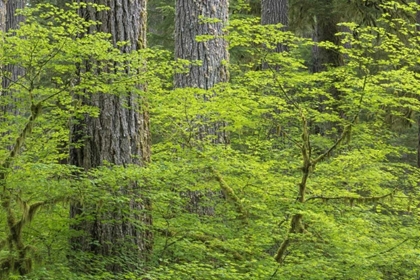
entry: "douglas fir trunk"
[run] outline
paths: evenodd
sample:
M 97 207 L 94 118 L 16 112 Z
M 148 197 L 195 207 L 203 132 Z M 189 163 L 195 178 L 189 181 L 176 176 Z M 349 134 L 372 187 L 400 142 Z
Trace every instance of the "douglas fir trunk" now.
M 227 42 L 221 37 L 224 35 L 223 28 L 227 21 L 228 17 L 228 4 L 227 0 L 176 0 L 176 7 L 175 32 L 175 59 L 198 60 L 203 61 L 201 66 L 190 66 L 188 73 L 177 74 L 175 77 L 175 87 L 179 88 L 188 87 L 195 87 L 203 89 L 210 89 L 216 84 L 222 82 L 226 82 L 228 78 L 227 65 L 223 62 L 229 59 L 227 48 Z M 195 37 L 200 35 L 211 35 L 215 37 L 204 42 L 197 42 Z M 217 19 L 217 22 L 205 22 L 210 19 L 212 20 Z
M 227 47 L 227 43 L 223 37 L 224 33 L 223 29 L 228 19 L 228 0 L 176 0 L 176 7 L 175 30 L 175 58 L 193 61 L 201 61 L 202 65 L 189 65 L 187 73 L 177 73 L 175 76 L 175 88 L 181 88 L 190 87 L 203 89 L 207 90 L 219 83 L 228 81 L 228 72 L 226 63 L 229 58 Z M 212 142 L 216 144 L 225 143 L 229 142 L 224 132 L 222 123 L 214 123 L 199 127 L 197 138 L 203 141 L 209 134 L 213 138 Z M 197 42 L 196 37 L 202 35 L 210 35 L 214 37 L 203 42 Z
M 282 29 L 286 29 L 288 22 L 288 0 L 261 0 L 261 24 L 263 25 L 272 24 L 276 24 L 280 23 L 285 27 Z M 278 44 L 275 50 L 277 52 L 281 52 L 286 50 L 285 46 L 281 44 Z
M 90 92 L 84 97 L 77 97 L 85 104 L 99 108 L 100 112 L 98 118 L 86 115 L 81 119 L 75 121 L 71 128 L 71 143 L 82 143 L 82 147 L 73 144 L 70 153 L 70 163 L 86 170 L 100 166 L 107 162 L 112 164 L 125 166 L 129 164 L 143 165 L 150 160 L 150 151 L 149 121 L 147 112 L 141 110 L 142 100 L 136 93 L 130 92 L 120 95 L 102 94 L 98 92 Z M 151 217 L 147 211 L 150 207 L 148 200 L 142 194 L 144 187 L 134 184 L 119 186 L 119 191 L 115 191 L 110 195 L 121 196 L 129 200 L 123 203 L 116 202 L 107 209 L 98 212 L 98 206 L 79 203 L 72 205 L 70 216 L 81 220 L 73 227 L 77 230 L 85 232 L 82 236 L 72 238 L 71 243 L 72 249 L 78 252 L 85 252 L 98 256 L 100 261 L 109 258 L 105 268 L 109 271 L 115 272 L 141 265 L 151 252 L 152 240 L 151 232 L 148 228 L 151 224 Z M 106 11 L 98 12 L 89 7 L 81 10 L 82 16 L 88 20 L 93 20 L 101 22 L 97 29 L 89 32 L 100 31 L 110 33 L 112 42 L 116 47 L 118 42 L 130 42 L 120 48 L 122 52 L 128 53 L 145 47 L 146 37 L 146 0 L 133 0 L 127 1 L 111 0 L 106 2 L 111 8 Z M 81 68 L 87 69 L 95 62 L 88 61 Z M 95 0 L 94 3 L 105 4 L 100 0 Z
M 17 29 L 19 25 L 25 18 L 21 15 L 16 15 L 17 10 L 24 8 L 26 4 L 26 0 L 0 0 L 0 30 L 7 32 L 13 29 Z M 20 77 L 24 75 L 24 70 L 20 67 L 16 65 L 4 65 L 2 71 L 7 75 L 3 76 L 2 83 L 3 94 L 11 97 L 9 103 L 1 106 L 4 112 L 15 114 L 17 113 L 16 98 L 13 97 L 13 92 L 8 89 L 11 84 L 17 81 Z
M 176 6 L 175 29 L 175 58 L 193 61 L 201 61 L 201 65 L 189 65 L 186 73 L 176 73 L 174 83 L 176 88 L 184 88 L 188 87 L 209 90 L 217 84 L 228 81 L 228 72 L 226 63 L 229 58 L 227 47 L 227 43 L 223 37 L 224 33 L 223 29 L 228 19 L 228 0 L 176 0 Z M 203 124 L 196 123 L 196 139 L 203 141 L 209 140 L 214 144 L 224 144 L 228 143 L 228 139 L 223 127 L 223 122 L 210 122 L 202 116 L 198 116 L 197 119 L 202 119 Z M 205 207 L 201 201 L 205 194 L 198 192 L 189 192 L 190 201 L 188 207 L 191 212 L 203 215 L 213 215 L 214 211 L 213 207 Z M 209 35 L 213 37 L 203 42 L 197 42 L 196 37 L 201 35 Z M 206 196 L 206 200 L 211 200 L 216 194 L 207 191 Z M 205 96 L 205 100 L 210 100 L 214 94 L 210 93 Z

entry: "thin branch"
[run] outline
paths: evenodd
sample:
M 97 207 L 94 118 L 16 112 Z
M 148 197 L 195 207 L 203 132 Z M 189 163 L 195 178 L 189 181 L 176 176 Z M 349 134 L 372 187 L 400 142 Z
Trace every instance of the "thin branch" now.
M 350 131 L 351 127 L 356 121 L 358 117 L 358 114 L 356 114 L 350 124 L 346 125 L 343 132 L 333 145 L 326 151 L 322 154 L 318 156 L 318 157 L 311 161 L 312 166 L 314 166 L 319 162 L 326 158 L 333 150 L 337 148 L 337 147 L 346 137 Z
M 267 65 L 268 69 L 272 72 L 274 80 L 277 84 L 284 96 L 297 110 L 301 110 L 301 109 L 297 102 L 293 100 L 292 99 L 284 88 L 283 86 L 278 79 L 278 71 L 274 69 L 273 68 L 270 64 L 267 63 Z M 265 54 L 268 55 L 268 54 L 269 53 Z
M 280 267 L 280 263 L 279 265 L 277 265 L 276 269 L 269 279 L 269 280 L 274 279 L 274 278 L 276 275 Z
M 380 196 L 361 197 L 343 196 L 334 197 L 320 196 L 314 196 L 310 197 L 305 201 L 316 200 L 314 199 L 319 199 L 323 201 L 336 200 L 346 200 L 351 202 L 372 202 L 380 200 L 389 197 L 395 197 L 393 196 L 396 192 L 396 189 L 391 192 L 387 194 Z
M 409 237 L 405 239 L 399 243 L 393 246 L 388 249 L 375 254 L 367 257 L 365 258 L 368 259 L 373 258 L 377 256 L 382 255 L 394 250 L 412 238 L 410 238 Z
M 244 224 L 248 224 L 247 213 L 243 206 L 241 201 L 234 191 L 226 182 L 218 171 L 212 167 L 211 168 L 211 169 L 223 192 L 228 198 L 228 199 L 232 200 L 235 207 L 236 207 L 237 211 L 240 215 L 241 220 Z
M 56 92 L 46 97 L 39 102 L 39 103 L 43 103 L 56 96 L 68 89 L 68 86 L 70 85 L 70 81 L 69 84 L 63 85 L 65 86 L 63 87 Z
M 289 140 L 300 149 L 302 149 L 302 145 L 300 144 L 295 140 L 286 132 L 282 130 L 281 133 L 285 136 L 286 136 L 288 140 Z
M 0 179 L 4 179 L 6 170 L 10 167 L 15 157 L 19 154 L 22 147 L 27 137 L 32 131 L 33 126 L 35 121 L 40 114 L 41 114 L 42 105 L 43 104 L 39 103 L 37 104 L 33 104 L 31 107 L 31 116 L 30 116 L 26 125 L 16 140 L 12 150 L 9 155 L 4 161 L 1 166 L 3 170 L 0 173 Z

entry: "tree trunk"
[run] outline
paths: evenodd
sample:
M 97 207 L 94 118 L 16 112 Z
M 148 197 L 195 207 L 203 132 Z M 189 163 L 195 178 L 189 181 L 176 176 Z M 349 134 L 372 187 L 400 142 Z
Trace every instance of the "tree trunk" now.
M 16 15 L 16 10 L 24 8 L 26 4 L 26 0 L 0 0 L 0 22 L 1 30 L 7 32 L 12 29 L 16 29 L 19 27 L 19 23 L 23 21 L 24 17 L 21 15 Z M 14 65 L 4 65 L 3 68 L 4 73 L 7 73 L 7 76 L 2 78 L 2 89 L 4 95 L 11 96 L 12 98 L 9 103 L 2 106 L 2 111 L 5 113 L 17 114 L 16 104 L 17 103 L 15 98 L 13 98 L 13 93 L 8 89 L 11 84 L 17 81 L 20 77 L 24 75 L 24 69 L 18 66 Z
M 417 167 L 420 168 L 420 115 L 418 115 L 417 118 L 418 133 L 417 140 L 418 140 L 417 147 Z M 420 11 L 417 11 L 416 16 L 416 21 L 417 25 L 416 28 L 418 33 L 420 33 Z M 420 5 L 420 0 L 416 0 L 416 4 L 419 5 Z
M 288 0 L 261 0 L 261 24 L 266 25 L 283 24 L 282 32 L 287 29 L 288 21 Z M 267 118 L 271 120 L 272 124 L 268 132 L 268 136 L 274 138 L 279 138 L 278 131 L 279 124 L 277 124 L 271 114 L 267 114 Z M 274 49 L 269 50 L 266 48 L 268 52 L 272 52 L 279 53 L 287 51 L 287 46 L 283 44 L 279 43 Z M 262 65 L 262 69 L 269 69 L 277 71 L 281 68 L 278 64 L 270 65 L 267 61 L 263 61 Z M 275 108 L 273 114 L 277 115 L 281 113 L 279 109 Z M 275 95 L 277 94 L 269 93 L 268 94 Z
M 0 31 L 5 32 L 6 28 L 5 26 L 6 22 L 6 2 L 4 0 L 0 0 Z
M 96 93 L 90 93 L 82 99 L 85 104 L 99 108 L 100 112 L 98 118 L 86 115 L 71 126 L 71 143 L 83 143 L 82 147 L 73 144 L 70 151 L 70 164 L 78 166 L 86 170 L 100 166 L 107 162 L 112 164 L 125 166 L 131 164 L 143 165 L 150 160 L 150 143 L 149 120 L 147 112 L 141 110 L 142 104 L 142 99 L 134 93 L 128 92 L 124 96 Z M 116 273 L 142 264 L 151 252 L 152 246 L 152 234 L 149 228 L 151 224 L 150 203 L 143 195 L 145 188 L 134 184 L 118 186 L 120 191 L 114 192 L 110 195 L 129 197 L 129 202 L 121 203 L 115 202 L 111 209 L 99 211 L 95 205 L 87 205 L 79 203 L 71 205 L 70 216 L 83 220 L 73 227 L 86 234 L 71 239 L 71 247 L 76 251 L 91 253 L 100 257 L 112 257 L 113 261 L 107 262 L 106 267 L 108 271 Z M 111 39 L 115 46 L 120 42 L 125 41 L 130 43 L 120 47 L 122 52 L 128 53 L 145 47 L 146 41 L 146 0 L 132 0 L 128 1 L 110 0 L 105 3 L 110 6 L 110 10 L 99 12 L 90 7 L 81 10 L 82 16 L 87 19 L 102 22 L 96 29 L 92 28 L 91 32 L 99 31 L 111 33 Z M 87 61 L 85 66 L 87 70 L 93 62 Z M 89 1 L 104 5 L 102 0 Z
M 181 88 L 190 87 L 208 90 L 219 83 L 228 81 L 228 71 L 226 63 L 229 59 L 229 54 L 227 48 L 227 43 L 223 37 L 224 33 L 223 29 L 227 22 L 228 18 L 228 0 L 177 0 L 176 5 L 175 28 L 175 58 L 193 61 L 201 61 L 202 65 L 192 65 L 188 66 L 187 73 L 176 73 L 174 83 L 176 88 Z M 196 139 L 201 140 L 206 140 L 209 136 L 213 144 L 224 144 L 228 143 L 228 138 L 223 128 L 224 126 L 223 122 L 216 122 L 210 123 L 201 116 L 197 116 L 206 124 L 197 124 L 197 130 Z M 189 205 L 187 207 L 190 212 L 202 215 L 214 215 L 214 207 L 208 206 L 204 206 L 202 200 L 212 200 L 212 196 L 221 196 L 210 191 L 205 194 L 196 191 L 187 193 L 190 199 Z M 201 35 L 210 35 L 215 37 L 202 42 L 197 42 L 196 37 Z M 211 98 L 211 95 L 203 97 L 207 100 Z M 205 22 L 210 19 L 212 22 Z M 215 18 L 218 22 L 213 22 Z
M 16 10 L 25 8 L 26 4 L 26 0 L 7 0 L 6 3 L 6 31 L 8 31 L 11 29 L 16 29 L 19 25 L 19 23 L 23 21 L 24 17 L 21 15 L 16 15 Z
M 261 0 L 261 25 L 276 24 L 281 23 L 284 27 L 283 29 L 285 30 L 288 24 L 288 0 Z M 285 46 L 281 44 L 278 44 L 275 50 L 277 52 L 281 52 L 287 50 Z
M 179 73 L 175 75 L 175 88 L 194 87 L 204 89 L 209 89 L 218 83 L 228 81 L 228 71 L 224 61 L 228 61 L 229 57 L 227 49 L 227 42 L 220 36 L 224 35 L 223 28 L 227 22 L 228 16 L 228 0 L 176 0 L 176 7 L 175 32 L 175 59 L 198 60 L 202 61 L 202 65 L 198 66 L 190 66 L 187 73 Z M 211 35 L 216 37 L 203 42 L 197 42 L 195 37 L 201 35 Z M 218 19 L 219 21 L 215 23 L 202 23 L 207 19 Z
M 175 58 L 193 61 L 201 61 L 202 65 L 194 65 L 188 66 L 187 73 L 176 73 L 174 83 L 176 88 L 194 87 L 207 90 L 219 83 L 228 81 L 228 71 L 226 63 L 229 59 L 229 54 L 227 48 L 227 43 L 222 36 L 224 35 L 223 27 L 226 25 L 228 18 L 228 0 L 176 0 L 176 7 L 175 30 Z M 226 134 L 223 130 L 223 123 L 218 122 L 198 127 L 197 139 L 203 140 L 210 135 L 213 137 L 212 142 L 216 144 L 227 143 L 228 139 Z M 197 42 L 196 37 L 201 35 L 210 35 L 215 37 L 203 42 Z M 217 19 L 217 22 L 204 22 L 209 19 Z
M 320 12 L 315 16 L 315 21 L 313 33 L 313 38 L 314 42 L 330 42 L 336 45 L 340 45 L 340 38 L 336 34 L 340 31 L 337 25 L 340 21 L 340 17 L 337 11 L 334 10 L 333 0 L 325 0 L 325 9 L 319 9 Z M 311 72 L 316 73 L 326 71 L 328 67 L 338 67 L 343 65 L 344 63 L 342 54 L 338 51 L 316 45 L 314 45 L 312 51 L 312 56 L 313 60 L 311 66 Z M 313 133 L 323 135 L 330 125 L 335 125 L 333 124 L 327 124 L 327 127 L 315 125 Z M 335 100 L 340 100 L 340 91 L 332 85 L 329 90 L 330 93 Z M 331 107 L 344 119 L 344 113 L 335 103 Z M 325 106 L 320 105 L 318 110 L 321 112 L 325 111 Z M 341 133 L 340 128 L 338 128 L 338 132 Z M 321 97 L 321 104 L 323 97 Z

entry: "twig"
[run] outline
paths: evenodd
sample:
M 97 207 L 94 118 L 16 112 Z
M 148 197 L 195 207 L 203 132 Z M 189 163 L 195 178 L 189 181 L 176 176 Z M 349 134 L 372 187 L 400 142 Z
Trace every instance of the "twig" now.
M 368 259 L 381 255 L 382 255 L 391 251 L 397 248 L 401 245 L 405 243 L 406 242 L 412 238 L 410 238 L 409 237 L 405 239 L 399 243 L 392 247 L 388 249 L 375 254 L 367 257 L 365 258 Z
M 240 215 L 241 220 L 244 224 L 248 224 L 247 213 L 243 206 L 241 201 L 234 191 L 226 182 L 218 171 L 212 167 L 210 168 L 219 184 L 222 190 L 227 197 L 232 200 L 235 207 L 236 207 L 237 211 Z
M 314 200 L 317 199 L 321 199 L 322 201 L 335 200 L 347 200 L 351 202 L 351 205 L 354 201 L 359 202 L 372 202 L 377 201 L 381 199 L 383 199 L 387 197 L 393 197 L 397 190 L 396 189 L 391 192 L 387 194 L 380 196 L 375 196 L 365 197 L 359 196 L 361 197 L 343 196 L 333 197 L 319 196 L 315 196 L 309 197 L 306 201 Z

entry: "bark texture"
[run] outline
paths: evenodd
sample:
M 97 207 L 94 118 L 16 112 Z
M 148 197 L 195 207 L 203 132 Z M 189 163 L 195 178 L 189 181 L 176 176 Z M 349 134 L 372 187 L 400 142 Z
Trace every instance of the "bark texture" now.
M 229 59 L 229 54 L 227 48 L 227 43 L 223 37 L 224 33 L 223 28 L 226 24 L 228 19 L 228 0 L 176 0 L 176 6 L 175 29 L 175 58 L 193 61 L 200 61 L 202 65 L 190 65 L 185 73 L 176 73 L 174 82 L 176 88 L 194 87 L 207 90 L 219 83 L 228 81 L 229 77 L 226 63 Z M 203 140 L 210 135 L 214 144 L 228 143 L 228 138 L 226 134 L 223 130 L 223 122 L 218 122 L 212 124 L 202 125 L 198 127 L 198 133 L 197 138 Z M 197 42 L 196 37 L 202 35 L 209 35 L 214 37 L 203 42 Z
M 420 116 L 417 116 L 417 125 L 418 129 L 417 144 L 417 167 L 420 168 Z M 416 24 L 417 22 L 416 30 L 419 34 L 420 32 L 420 11 L 417 11 L 416 16 Z M 420 5 L 420 0 L 416 0 L 416 4 L 419 5 Z
M 3 33 L 6 29 L 5 25 L 6 23 L 6 2 L 4 0 L 0 0 L 0 31 L 3 31 Z
M 26 1 L 24 0 L 8 0 L 3 2 L 7 3 L 6 4 L 6 24 L 5 26 L 7 31 L 11 29 L 15 29 L 18 27 L 19 23 L 23 21 L 24 17 L 21 15 L 16 15 L 16 11 L 19 9 L 23 9 L 26 5 Z
M 218 83 L 228 81 L 228 71 L 224 61 L 228 61 L 229 57 L 227 49 L 227 42 L 221 37 L 224 35 L 223 28 L 228 19 L 228 0 L 176 0 L 176 7 L 175 32 L 175 59 L 184 59 L 193 61 L 198 60 L 202 62 L 202 66 L 190 66 L 187 73 L 175 74 L 175 87 L 179 88 L 188 87 L 193 87 L 205 89 L 209 89 Z M 197 42 L 195 37 L 201 35 L 211 35 L 215 38 L 202 42 Z M 217 19 L 219 22 L 205 23 L 206 19 Z
M 190 87 L 208 90 L 219 83 L 228 81 L 228 71 L 226 63 L 229 59 L 229 54 L 227 48 L 227 43 L 223 37 L 224 33 L 223 29 L 228 19 L 228 0 L 176 0 L 176 6 L 175 29 L 175 58 L 193 61 L 201 61 L 202 65 L 190 65 L 185 73 L 177 73 L 174 80 L 175 88 L 181 88 Z M 203 119 L 204 125 L 197 123 L 197 133 L 196 138 L 200 140 L 204 140 L 209 137 L 214 144 L 224 144 L 228 143 L 228 138 L 226 133 L 223 128 L 224 126 L 223 122 L 218 122 L 210 123 L 198 115 L 197 119 Z M 206 205 L 205 201 L 211 201 L 214 197 L 222 195 L 219 193 L 207 192 L 204 194 L 201 192 L 188 192 L 186 195 L 191 199 L 187 207 L 190 212 L 202 215 L 214 215 L 214 207 L 210 205 Z M 209 35 L 213 37 L 203 42 L 197 42 L 196 37 L 202 35 Z M 211 95 L 203 97 L 207 100 L 211 98 Z
M 337 24 L 340 22 L 341 16 L 334 6 L 334 0 L 325 0 L 325 6 L 323 9 L 319 9 L 315 17 L 313 36 L 314 42 L 330 42 L 337 46 L 340 45 L 340 38 L 335 34 L 345 30 L 340 30 Z M 325 71 L 330 67 L 334 68 L 344 65 L 343 55 L 338 51 L 330 48 L 320 47 L 318 45 L 314 45 L 312 51 L 313 60 L 311 66 L 311 70 L 313 73 L 317 73 Z M 335 86 L 331 86 L 329 91 L 333 98 L 338 101 L 340 100 L 341 93 Z M 314 133 L 323 135 L 328 126 L 333 125 L 334 124 L 327 124 L 327 127 L 315 125 L 314 129 Z M 333 104 L 332 107 L 341 117 L 344 117 L 344 113 L 337 104 Z M 325 110 L 325 106 L 319 106 L 319 110 L 321 112 Z M 337 131 L 341 132 L 339 127 Z
M 10 30 L 19 28 L 19 23 L 23 21 L 24 17 L 21 15 L 16 15 L 16 10 L 24 8 L 26 4 L 26 0 L 0 0 L 0 27 L 2 31 L 8 32 Z M 6 73 L 6 76 L 3 76 L 2 83 L 3 94 L 7 95 L 11 97 L 9 104 L 2 106 L 3 112 L 13 113 L 17 113 L 16 104 L 16 100 L 13 96 L 13 92 L 8 89 L 11 84 L 15 82 L 25 74 L 24 69 L 15 65 L 4 65 L 2 70 Z
M 267 25 L 282 24 L 283 26 L 282 31 L 285 31 L 287 29 L 288 21 L 288 8 L 289 10 L 288 0 L 261 0 L 261 25 Z M 266 116 L 273 122 L 273 124 L 268 133 L 269 137 L 278 138 L 278 124 L 276 124 L 273 117 L 269 115 Z M 268 50 L 269 52 L 273 52 L 277 53 L 286 52 L 288 49 L 286 45 L 279 43 L 272 49 Z M 266 61 L 262 63 L 262 69 L 269 69 L 277 71 L 280 70 L 280 66 L 277 64 L 271 65 Z M 279 110 L 275 108 L 275 114 L 280 114 Z M 274 93 L 268 93 L 273 94 Z
M 285 26 L 287 26 L 288 22 L 288 1 L 286 0 L 262 0 L 261 3 L 261 22 L 263 25 L 268 24 L 275 24 L 280 23 Z
M 261 25 L 276 24 L 281 23 L 284 27 L 284 31 L 287 27 L 288 23 L 288 0 L 261 0 Z M 275 50 L 277 52 L 281 52 L 287 50 L 285 46 L 281 44 L 278 44 Z
M 99 108 L 100 112 L 98 118 L 86 115 L 71 126 L 71 142 L 84 144 L 80 147 L 73 145 L 70 151 L 70 163 L 86 170 L 100 166 L 107 162 L 118 165 L 138 164 L 143 165 L 150 160 L 150 144 L 149 119 L 146 111 L 140 109 L 145 107 L 140 97 L 133 93 L 129 92 L 121 96 L 98 93 L 89 93 L 82 99 L 84 103 Z M 106 267 L 110 272 L 118 272 L 125 269 L 130 269 L 133 264 L 142 263 L 150 253 L 152 248 L 152 234 L 148 228 L 151 224 L 151 217 L 148 213 L 151 204 L 142 194 L 146 188 L 134 184 L 120 186 L 120 190 L 111 194 L 116 196 L 121 195 L 129 196 L 131 200 L 123 205 L 117 203 L 110 209 L 99 211 L 97 205 L 73 204 L 70 213 L 72 218 L 81 218 L 90 216 L 90 218 L 77 224 L 74 228 L 86 232 L 83 236 L 71 239 L 71 247 L 76 250 L 94 254 L 99 256 L 121 258 L 114 262 L 108 263 Z M 108 5 L 111 10 L 98 12 L 89 7 L 80 11 L 82 16 L 88 20 L 94 20 L 102 23 L 96 28 L 92 28 L 90 32 L 100 31 L 110 33 L 115 47 L 118 42 L 125 41 L 130 43 L 120 48 L 122 52 L 130 52 L 145 47 L 146 41 L 146 0 L 96 0 L 91 2 Z M 91 62 L 87 61 L 83 68 L 89 69 Z M 120 263 L 124 259 L 128 263 Z

